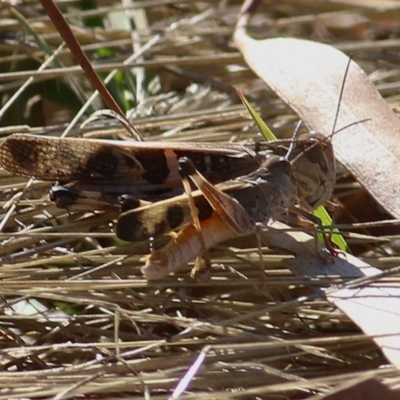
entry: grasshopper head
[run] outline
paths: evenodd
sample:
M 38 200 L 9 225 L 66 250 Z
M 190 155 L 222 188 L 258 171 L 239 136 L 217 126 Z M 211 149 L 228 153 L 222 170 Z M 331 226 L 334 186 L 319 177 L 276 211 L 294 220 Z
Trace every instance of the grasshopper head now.
M 297 195 L 300 205 L 308 211 L 312 211 L 330 199 L 335 185 L 335 160 L 332 143 L 320 134 L 304 134 L 299 137 L 295 152 L 296 156 L 292 163 L 293 176 L 297 185 Z

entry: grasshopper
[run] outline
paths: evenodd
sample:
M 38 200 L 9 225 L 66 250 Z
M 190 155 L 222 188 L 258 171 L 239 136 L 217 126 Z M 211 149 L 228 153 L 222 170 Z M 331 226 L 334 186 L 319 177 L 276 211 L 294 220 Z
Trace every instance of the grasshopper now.
M 184 179 L 190 178 L 199 190 L 189 193 L 199 214 L 193 217 L 188 200 L 188 193 L 125 212 L 118 219 L 116 233 L 119 238 L 128 241 L 145 240 L 180 228 L 165 247 L 145 258 L 146 262 L 142 270 L 148 280 L 160 279 L 175 271 L 208 249 L 221 242 L 234 237 L 246 235 L 254 232 L 256 223 L 266 224 L 271 218 L 277 219 L 286 213 L 288 209 L 293 209 L 296 197 L 304 211 L 311 211 L 328 200 L 332 193 L 335 179 L 335 164 L 332 146 L 318 135 L 312 136 L 306 135 L 297 144 L 299 153 L 291 164 L 285 157 L 270 153 L 266 154 L 259 167 L 249 174 L 215 185 L 211 183 L 198 171 L 189 159 L 181 159 L 179 168 Z M 199 218 L 199 227 L 193 223 L 193 218 Z
M 63 139 L 20 134 L 13 134 L 0 145 L 0 165 L 13 174 L 49 181 L 58 181 L 58 186 L 53 187 L 50 194 L 58 207 L 66 208 L 70 211 L 114 208 L 122 211 L 116 226 L 116 233 L 121 239 L 131 241 L 143 240 L 177 230 L 175 237 L 167 246 L 151 254 L 142 269 L 147 279 L 159 279 L 176 270 L 215 244 L 232 237 L 253 232 L 255 222 L 266 223 L 269 218 L 276 218 L 294 205 L 295 197 L 303 209 L 309 211 L 328 200 L 333 190 L 335 175 L 334 157 L 331 144 L 315 135 L 302 136 L 296 142 L 292 163 L 282 157 L 287 153 L 287 141 L 241 144 L 225 143 L 126 142 L 90 139 Z M 193 216 L 188 206 L 188 195 L 183 192 L 181 175 L 192 181 L 197 189 L 191 193 L 199 216 Z M 201 232 L 193 225 L 192 218 L 199 218 Z M 203 245 L 199 234 L 205 239 Z

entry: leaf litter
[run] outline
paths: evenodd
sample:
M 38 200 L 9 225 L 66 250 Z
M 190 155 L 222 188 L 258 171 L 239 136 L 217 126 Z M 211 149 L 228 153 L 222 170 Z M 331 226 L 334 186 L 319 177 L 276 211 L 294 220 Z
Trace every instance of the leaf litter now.
M 0 172 L 1 198 L 4 215 L 15 205 L 3 228 L 0 245 L 2 310 L 1 317 L 1 381 L 0 398 L 71 398 L 88 396 L 143 398 L 307 398 L 329 396 L 345 384 L 372 377 L 393 388 L 397 386 L 397 372 L 373 340 L 374 332 L 365 334 L 331 302 L 334 295 L 339 303 L 343 299 L 346 281 L 359 277 L 324 272 L 312 275 L 306 264 L 297 276 L 282 262 L 291 259 L 290 255 L 258 246 L 256 238 L 240 238 L 215 249 L 211 254 L 215 269 L 208 280 L 194 282 L 189 277 L 190 266 L 179 274 L 161 282 L 145 282 L 140 271 L 140 258 L 150 250 L 147 243 L 123 245 L 116 241 L 108 223 L 116 216 L 111 214 L 87 213 L 69 215 L 47 201 L 48 186 L 36 181 L 19 197 L 23 180 Z M 165 130 L 181 125 L 176 140 L 226 140 L 245 141 L 257 134 L 244 109 L 228 94 L 216 109 L 214 100 L 221 96 L 221 81 L 226 87 L 239 86 L 276 135 L 290 136 L 299 118 L 248 69 L 231 40 L 239 8 L 219 2 L 158 2 L 156 7 L 144 5 L 148 20 L 148 31 L 140 37 L 145 41 L 173 22 L 194 17 L 210 7 L 213 14 L 162 39 L 140 63 L 150 72 L 154 65 L 179 65 L 183 70 L 177 75 L 168 71 L 157 71 L 165 92 L 179 91 L 196 77 L 202 101 L 196 115 L 185 111 L 185 103 L 190 104 L 190 94 L 183 95 L 177 114 L 139 117 L 134 125 L 152 140 L 163 140 Z M 356 60 L 369 72 L 378 71 L 384 62 L 387 70 L 396 70 L 396 64 L 380 48 L 400 46 L 391 35 L 394 17 L 372 7 L 352 9 L 333 2 L 308 9 L 306 2 L 297 7 L 287 0 L 279 5 L 265 5 L 256 16 L 254 30 L 263 26 L 263 35 L 292 36 L 334 43 L 341 47 L 352 44 Z M 95 66 L 100 35 L 103 47 L 112 48 L 114 67 L 133 52 L 130 31 L 97 27 L 95 31 L 82 23 L 77 31 L 78 38 Z M 71 106 L 43 96 L 45 108 L 55 113 L 43 113 L 39 126 L 33 120 L 34 112 L 4 114 L 2 125 L 30 125 L 38 128 L 23 128 L 29 132 L 59 135 L 70 120 Z M 2 18 L 9 18 L 9 34 L 22 48 L 8 53 L 4 66 L 15 57 L 21 62 L 30 60 L 25 46 L 32 45 L 37 60 L 43 59 L 43 50 L 35 47 L 29 36 L 19 36 L 18 23 L 5 9 Z M 378 266 L 385 259 L 385 269 L 398 264 L 394 232 L 386 231 L 394 245 L 389 251 L 372 241 L 356 255 L 369 255 L 369 264 Z M 111 121 L 98 121 L 83 130 L 82 135 L 127 139 L 126 131 Z M 30 15 L 28 19 L 55 49 L 61 40 L 46 18 L 40 17 L 40 24 Z M 82 12 L 73 9 L 75 21 L 87 15 L 101 15 L 105 22 L 120 2 L 106 8 Z M 0 78 L 3 95 L 21 78 L 15 73 Z M 128 98 L 134 98 L 131 73 L 125 65 L 124 88 Z M 381 276 L 380 283 L 395 289 L 398 284 L 395 274 Z M 90 86 L 77 67 L 75 78 L 90 94 Z M 358 16 L 351 24 L 344 25 L 338 20 L 346 13 Z M 48 75 L 61 80 L 67 70 L 60 68 Z M 265 282 L 260 279 L 260 254 L 266 271 Z M 379 56 L 371 57 L 364 43 L 374 43 L 373 49 Z M 382 74 L 377 87 L 395 78 Z M 333 102 L 326 118 L 330 121 L 337 105 Z M 147 87 L 152 77 L 142 77 L 141 85 Z M 344 182 L 352 182 L 345 172 L 340 172 Z M 62 52 L 69 64 L 73 63 L 67 52 Z M 317 13 L 325 13 L 324 18 L 314 20 Z M 29 103 L 21 95 L 19 106 Z M 295 259 L 301 266 L 302 256 Z

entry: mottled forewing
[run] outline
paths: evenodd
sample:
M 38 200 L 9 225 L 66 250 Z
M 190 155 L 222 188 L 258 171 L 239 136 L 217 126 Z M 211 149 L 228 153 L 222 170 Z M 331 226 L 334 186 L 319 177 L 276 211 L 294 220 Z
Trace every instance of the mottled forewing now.
M 139 161 L 132 155 L 127 154 L 118 147 L 109 145 L 105 142 L 80 139 L 72 139 L 44 138 L 37 136 L 21 134 L 9 136 L 0 146 L 0 163 L 3 168 L 16 175 L 36 178 L 41 180 L 66 182 L 75 180 L 104 179 L 131 174 L 140 175 L 145 172 Z

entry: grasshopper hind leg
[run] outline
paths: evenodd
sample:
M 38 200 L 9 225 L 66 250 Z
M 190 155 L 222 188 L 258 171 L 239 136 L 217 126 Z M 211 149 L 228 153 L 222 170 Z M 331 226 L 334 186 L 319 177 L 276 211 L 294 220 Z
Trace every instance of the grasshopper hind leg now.
M 179 160 L 179 172 L 182 179 L 182 183 L 185 191 L 188 197 L 188 201 L 193 223 L 193 225 L 196 230 L 197 235 L 201 248 L 201 255 L 196 257 L 195 265 L 190 274 L 193 279 L 197 276 L 201 268 L 202 260 L 204 261 L 207 272 L 211 271 L 211 260 L 205 243 L 199 218 L 198 214 L 192 194 L 189 178 L 195 174 L 200 174 L 195 168 L 194 164 L 189 158 L 184 157 Z
M 253 225 L 248 215 L 239 202 L 213 185 L 197 171 L 191 160 L 182 159 L 180 163 L 181 171 L 189 205 L 194 196 L 189 183 L 189 178 L 195 185 L 202 196 L 212 208 L 212 212 L 205 219 L 201 218 L 194 201 L 191 207 L 192 221 L 182 227 L 166 246 L 145 258 L 146 262 L 142 270 L 146 278 L 150 280 L 160 279 L 177 270 L 201 254 L 205 260 L 207 269 L 210 270 L 211 262 L 208 256 L 208 249 L 221 242 L 253 231 Z M 199 261 L 192 271 L 192 275 L 198 273 Z

